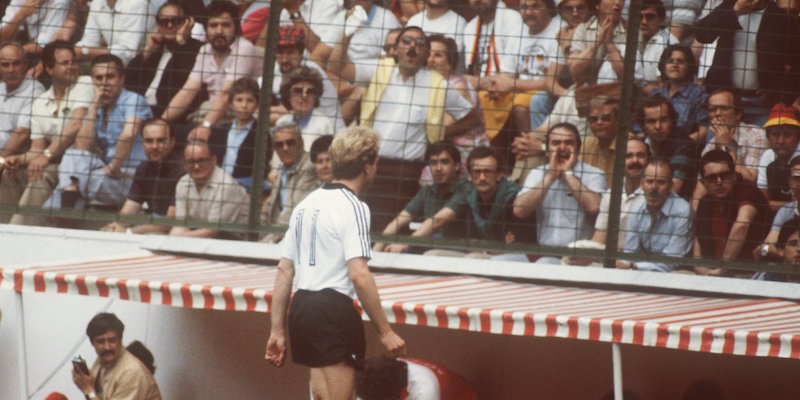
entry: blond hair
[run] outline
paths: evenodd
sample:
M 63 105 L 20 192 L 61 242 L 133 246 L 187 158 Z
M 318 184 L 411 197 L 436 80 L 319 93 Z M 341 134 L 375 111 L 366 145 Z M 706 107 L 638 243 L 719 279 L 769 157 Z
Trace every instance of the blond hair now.
M 377 159 L 380 139 L 377 133 L 370 128 L 359 126 L 353 126 L 336 134 L 328 150 L 332 166 L 333 177 L 336 179 L 352 179 L 356 178 L 363 172 L 365 167 L 374 163 Z

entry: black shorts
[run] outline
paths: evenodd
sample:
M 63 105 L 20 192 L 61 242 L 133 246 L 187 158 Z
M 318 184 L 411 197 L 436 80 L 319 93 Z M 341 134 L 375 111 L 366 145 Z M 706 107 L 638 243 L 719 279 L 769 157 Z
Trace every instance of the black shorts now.
M 290 305 L 288 321 L 290 344 L 293 362 L 314 368 L 334 365 L 344 360 L 358 370 L 363 367 L 366 347 L 362 318 L 356 309 L 351 298 L 332 289 L 324 289 L 319 291 L 298 290 L 293 297 Z

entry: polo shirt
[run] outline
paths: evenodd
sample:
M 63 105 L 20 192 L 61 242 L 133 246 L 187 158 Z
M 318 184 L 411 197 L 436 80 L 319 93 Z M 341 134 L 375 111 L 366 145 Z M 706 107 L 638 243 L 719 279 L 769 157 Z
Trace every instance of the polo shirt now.
M 652 213 L 644 201 L 628 219 L 627 232 L 624 249 L 625 253 L 652 254 L 677 257 L 685 256 L 691 250 L 693 243 L 693 215 L 690 203 L 671 192 L 670 195 L 660 209 Z M 637 269 L 645 271 L 670 272 L 676 268 L 676 264 L 671 263 L 636 261 Z
M 175 190 L 176 217 L 178 220 L 189 219 L 214 223 L 234 223 L 243 224 L 247 223 L 249 202 L 249 197 L 244 188 L 239 185 L 233 177 L 227 174 L 220 168 L 215 165 L 215 170 L 199 192 L 192 176 L 187 174 L 180 178 Z
M 52 87 L 33 101 L 33 111 L 31 117 L 31 140 L 44 139 L 51 142 L 62 133 L 63 128 L 72 111 L 81 108 L 89 108 L 94 100 L 94 89 L 91 77 L 87 76 L 80 76 L 76 83 L 67 88 L 65 95 L 60 103 L 56 102 L 54 91 Z
M 261 66 L 262 58 L 258 56 L 252 43 L 241 37 L 237 37 L 229 48 L 230 52 L 225 57 L 221 64 L 218 64 L 215 58 L 215 52 L 211 44 L 207 43 L 200 48 L 194 65 L 188 79 L 199 81 L 206 85 L 209 98 L 213 98 L 221 89 L 225 81 L 234 81 L 240 78 L 248 77 L 256 80 L 261 75 Z
M 31 125 L 32 104 L 34 99 L 44 92 L 44 87 L 37 81 L 30 77 L 26 76 L 18 88 L 12 92 L 8 94 L 5 82 L 0 82 L 0 149 L 4 148 L 11 135 L 18 127 L 30 129 Z

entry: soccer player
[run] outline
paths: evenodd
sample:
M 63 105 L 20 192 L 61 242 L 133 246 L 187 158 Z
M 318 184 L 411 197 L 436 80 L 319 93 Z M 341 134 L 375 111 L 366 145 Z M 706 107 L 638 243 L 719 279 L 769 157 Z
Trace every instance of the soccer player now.
M 381 342 L 391 356 L 399 356 L 405 352 L 405 342 L 392 329 L 381 307 L 378 292 L 367 265 L 370 254 L 370 208 L 357 198 L 359 192 L 371 183 L 377 171 L 379 138 L 371 128 L 353 127 L 336 135 L 328 151 L 333 167 L 333 181 L 314 191 L 294 208 L 282 246 L 273 296 L 271 327 L 265 358 L 277 366 L 282 367 L 286 350 L 287 311 L 293 280 L 297 274 L 297 291 L 292 298 L 288 323 L 293 362 L 311 367 L 311 385 L 314 398 L 337 399 L 352 399 L 354 390 L 355 370 L 364 364 L 365 342 L 362 319 L 352 303 L 356 295 L 377 331 Z

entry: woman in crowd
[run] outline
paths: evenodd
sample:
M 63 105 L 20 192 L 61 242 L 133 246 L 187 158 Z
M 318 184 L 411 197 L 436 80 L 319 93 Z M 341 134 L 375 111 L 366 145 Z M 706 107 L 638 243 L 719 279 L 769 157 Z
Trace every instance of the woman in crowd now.
M 328 116 L 322 115 L 318 110 L 323 92 L 322 76 L 316 71 L 306 66 L 300 66 L 290 71 L 284 78 L 280 88 L 281 102 L 290 113 L 279 118 L 276 124 L 283 122 L 293 122 L 301 128 L 305 151 L 309 151 L 312 144 L 316 138 L 325 135 L 331 135 L 335 133 L 335 121 Z

